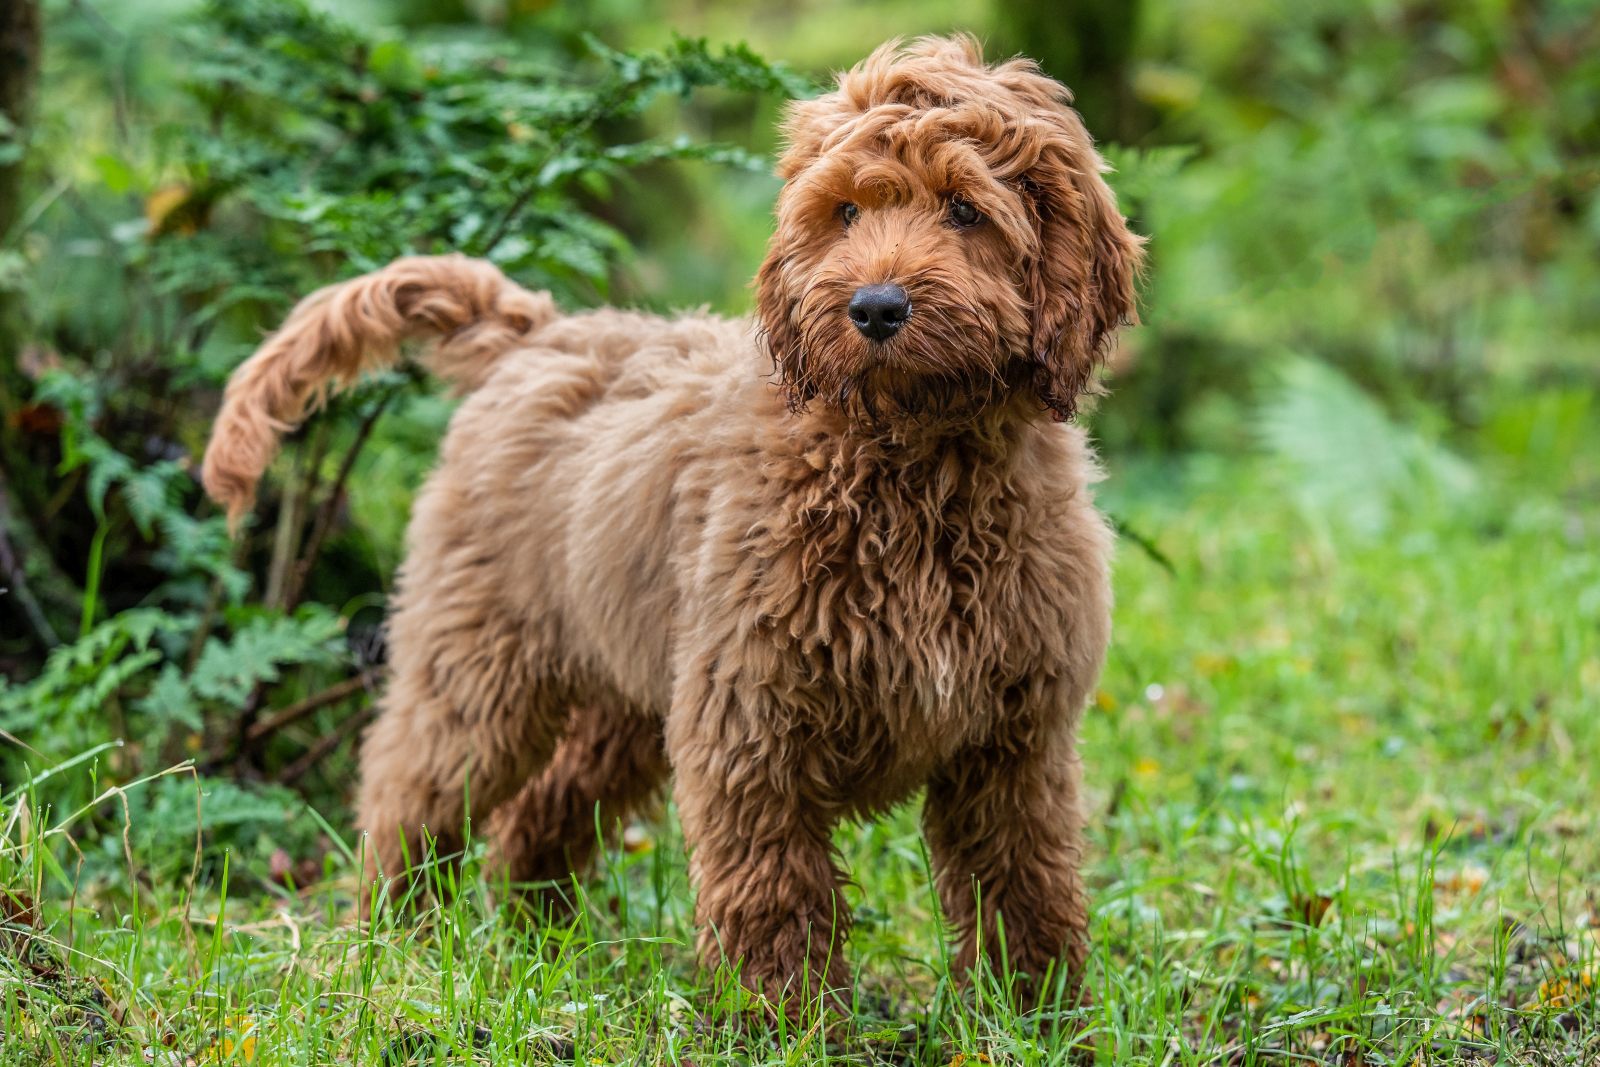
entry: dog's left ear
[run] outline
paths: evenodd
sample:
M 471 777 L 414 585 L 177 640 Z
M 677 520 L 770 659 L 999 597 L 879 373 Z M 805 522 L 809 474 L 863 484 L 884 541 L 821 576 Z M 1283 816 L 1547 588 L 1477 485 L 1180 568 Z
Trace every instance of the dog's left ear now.
M 1137 322 L 1135 285 L 1144 264 L 1144 239 L 1132 233 L 1118 209 L 1114 194 L 1101 176 L 1104 165 L 1074 112 L 1064 116 L 1069 127 L 1043 147 L 1039 160 L 1022 179 L 1032 199 L 1038 242 L 1036 253 L 1028 265 L 1025 285 L 1033 312 L 1030 353 L 1036 365 L 1033 383 L 1042 401 L 1061 422 L 1073 416 L 1079 395 L 1087 388 L 1118 326 Z

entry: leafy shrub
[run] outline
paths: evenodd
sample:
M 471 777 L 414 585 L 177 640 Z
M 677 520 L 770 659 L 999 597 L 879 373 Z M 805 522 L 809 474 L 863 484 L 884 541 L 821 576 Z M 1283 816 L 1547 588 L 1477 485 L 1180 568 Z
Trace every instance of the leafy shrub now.
M 1257 419 L 1263 447 L 1287 466 L 1294 496 L 1313 520 L 1368 537 L 1385 531 L 1397 506 L 1417 507 L 1425 498 L 1462 499 L 1478 482 L 1472 468 L 1414 427 L 1397 423 L 1382 407 L 1344 376 L 1325 363 L 1297 357 L 1281 364 L 1276 381 L 1265 390 Z
M 183 96 L 138 135 L 162 149 L 153 159 L 102 153 L 86 171 L 50 149 L 51 123 L 37 137 L 35 185 L 63 189 L 62 207 L 43 211 L 27 241 L 36 324 L 26 437 L 5 468 L 29 474 L 10 481 L 34 576 L 59 591 L 28 638 L 37 650 L 77 632 L 41 659 L 13 652 L 0 694 L 0 724 L 16 742 L 0 750 L 0 777 L 34 783 L 44 769 L 85 751 L 103 752 L 93 783 L 65 774 L 28 793 L 41 810 L 67 814 L 94 800 L 91 790 L 140 779 L 192 757 L 206 778 L 207 829 L 245 846 L 281 841 L 294 794 L 255 781 L 308 781 L 318 802 L 338 803 L 339 792 L 318 788 L 314 765 L 361 720 L 367 687 L 348 680 L 382 659 L 374 626 L 349 623 L 363 607 L 381 605 L 385 570 L 347 518 L 348 484 L 383 412 L 405 410 L 421 389 L 412 376 L 394 373 L 354 392 L 289 449 L 256 526 L 236 548 L 195 485 L 195 458 L 224 376 L 294 298 L 321 284 L 407 253 L 459 250 L 491 259 L 526 283 L 576 303 L 601 297 L 628 242 L 605 218 L 605 198 L 632 167 L 665 159 L 697 159 L 737 167 L 765 166 L 742 148 L 676 136 L 625 138 L 646 106 L 712 86 L 739 93 L 798 93 L 807 84 L 745 50 L 680 39 L 662 53 L 626 54 L 592 42 L 586 59 L 563 65 L 462 40 L 422 44 L 362 33 L 296 0 L 215 0 L 178 37 L 189 57 Z M 186 855 L 179 839 L 194 832 L 194 788 L 186 778 L 165 778 L 132 799 L 164 817 L 141 820 L 140 848 L 167 859 Z M 271 710 L 299 698 L 309 710 L 283 729 L 255 730 Z M 411 453 L 425 456 L 433 435 L 412 434 Z M 91 306 L 65 294 L 103 293 Z

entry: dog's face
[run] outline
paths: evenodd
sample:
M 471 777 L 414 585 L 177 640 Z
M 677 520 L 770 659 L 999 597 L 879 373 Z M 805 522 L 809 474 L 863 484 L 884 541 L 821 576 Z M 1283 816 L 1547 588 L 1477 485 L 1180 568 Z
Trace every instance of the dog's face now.
M 757 315 L 781 383 L 795 408 L 815 401 L 878 418 L 971 414 L 1026 388 L 1059 418 L 1069 418 L 1115 328 L 1135 315 L 1134 283 L 1142 256 L 1142 241 L 1129 231 L 1101 174 L 1104 166 L 1062 86 L 1023 59 L 986 67 L 971 38 L 925 39 L 906 49 L 889 43 L 839 79 L 836 91 L 789 108 L 775 233 L 757 280 Z

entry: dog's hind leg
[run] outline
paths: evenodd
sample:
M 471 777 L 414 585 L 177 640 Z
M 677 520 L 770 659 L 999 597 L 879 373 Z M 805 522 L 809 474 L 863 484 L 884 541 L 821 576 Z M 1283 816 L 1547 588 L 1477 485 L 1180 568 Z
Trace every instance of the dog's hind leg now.
M 491 816 L 490 830 L 499 862 L 512 883 L 561 883 L 571 873 L 585 870 L 603 835 L 612 835 L 618 822 L 656 798 L 669 774 L 660 720 L 650 714 L 609 704 L 601 705 L 579 704 L 572 709 L 566 732 L 549 764 Z
M 379 717 L 366 738 L 361 755 L 358 825 L 367 833 L 368 875 L 396 876 L 425 860 L 430 842 L 438 859 L 460 851 L 473 814 L 484 815 L 508 798 L 554 751 L 562 725 L 561 706 L 546 693 L 523 659 L 516 629 L 489 623 L 460 633 L 455 639 L 423 649 L 397 663 Z M 393 620 L 396 631 L 416 624 L 402 613 Z
M 390 681 L 379 718 L 368 733 L 362 751 L 357 825 L 367 833 L 367 875 L 396 876 L 424 859 L 429 839 L 441 859 L 460 850 L 472 814 L 485 816 L 510 797 L 549 760 L 564 729 L 571 695 L 562 678 L 553 629 L 532 620 L 507 587 L 507 561 L 481 529 L 454 481 L 437 475 L 419 498 L 411 531 L 411 550 L 389 626 Z

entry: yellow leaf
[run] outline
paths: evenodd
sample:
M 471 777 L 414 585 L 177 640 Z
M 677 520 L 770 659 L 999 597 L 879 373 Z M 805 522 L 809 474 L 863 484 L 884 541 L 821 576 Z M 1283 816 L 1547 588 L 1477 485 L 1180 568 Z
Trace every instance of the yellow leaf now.
M 1524 1007 L 1528 1009 L 1539 1007 L 1558 1008 L 1566 1008 L 1573 1007 L 1586 1000 L 1593 992 L 1595 981 L 1595 973 L 1591 970 L 1581 972 L 1569 978 L 1554 978 L 1543 981 L 1539 984 L 1537 1001 Z
M 1460 894 L 1475 895 L 1482 891 L 1488 881 L 1489 873 L 1485 868 L 1469 863 L 1453 874 L 1437 882 L 1435 886 L 1436 890 L 1448 894 Z
M 190 188 L 182 183 L 166 185 L 156 189 L 150 193 L 145 202 L 145 214 L 152 230 L 160 231 L 169 217 L 186 203 L 190 194 Z
M 256 1022 L 252 1016 L 235 1016 L 228 1019 L 224 1031 L 202 1057 L 204 1062 L 246 1064 L 254 1063 L 257 1051 Z

